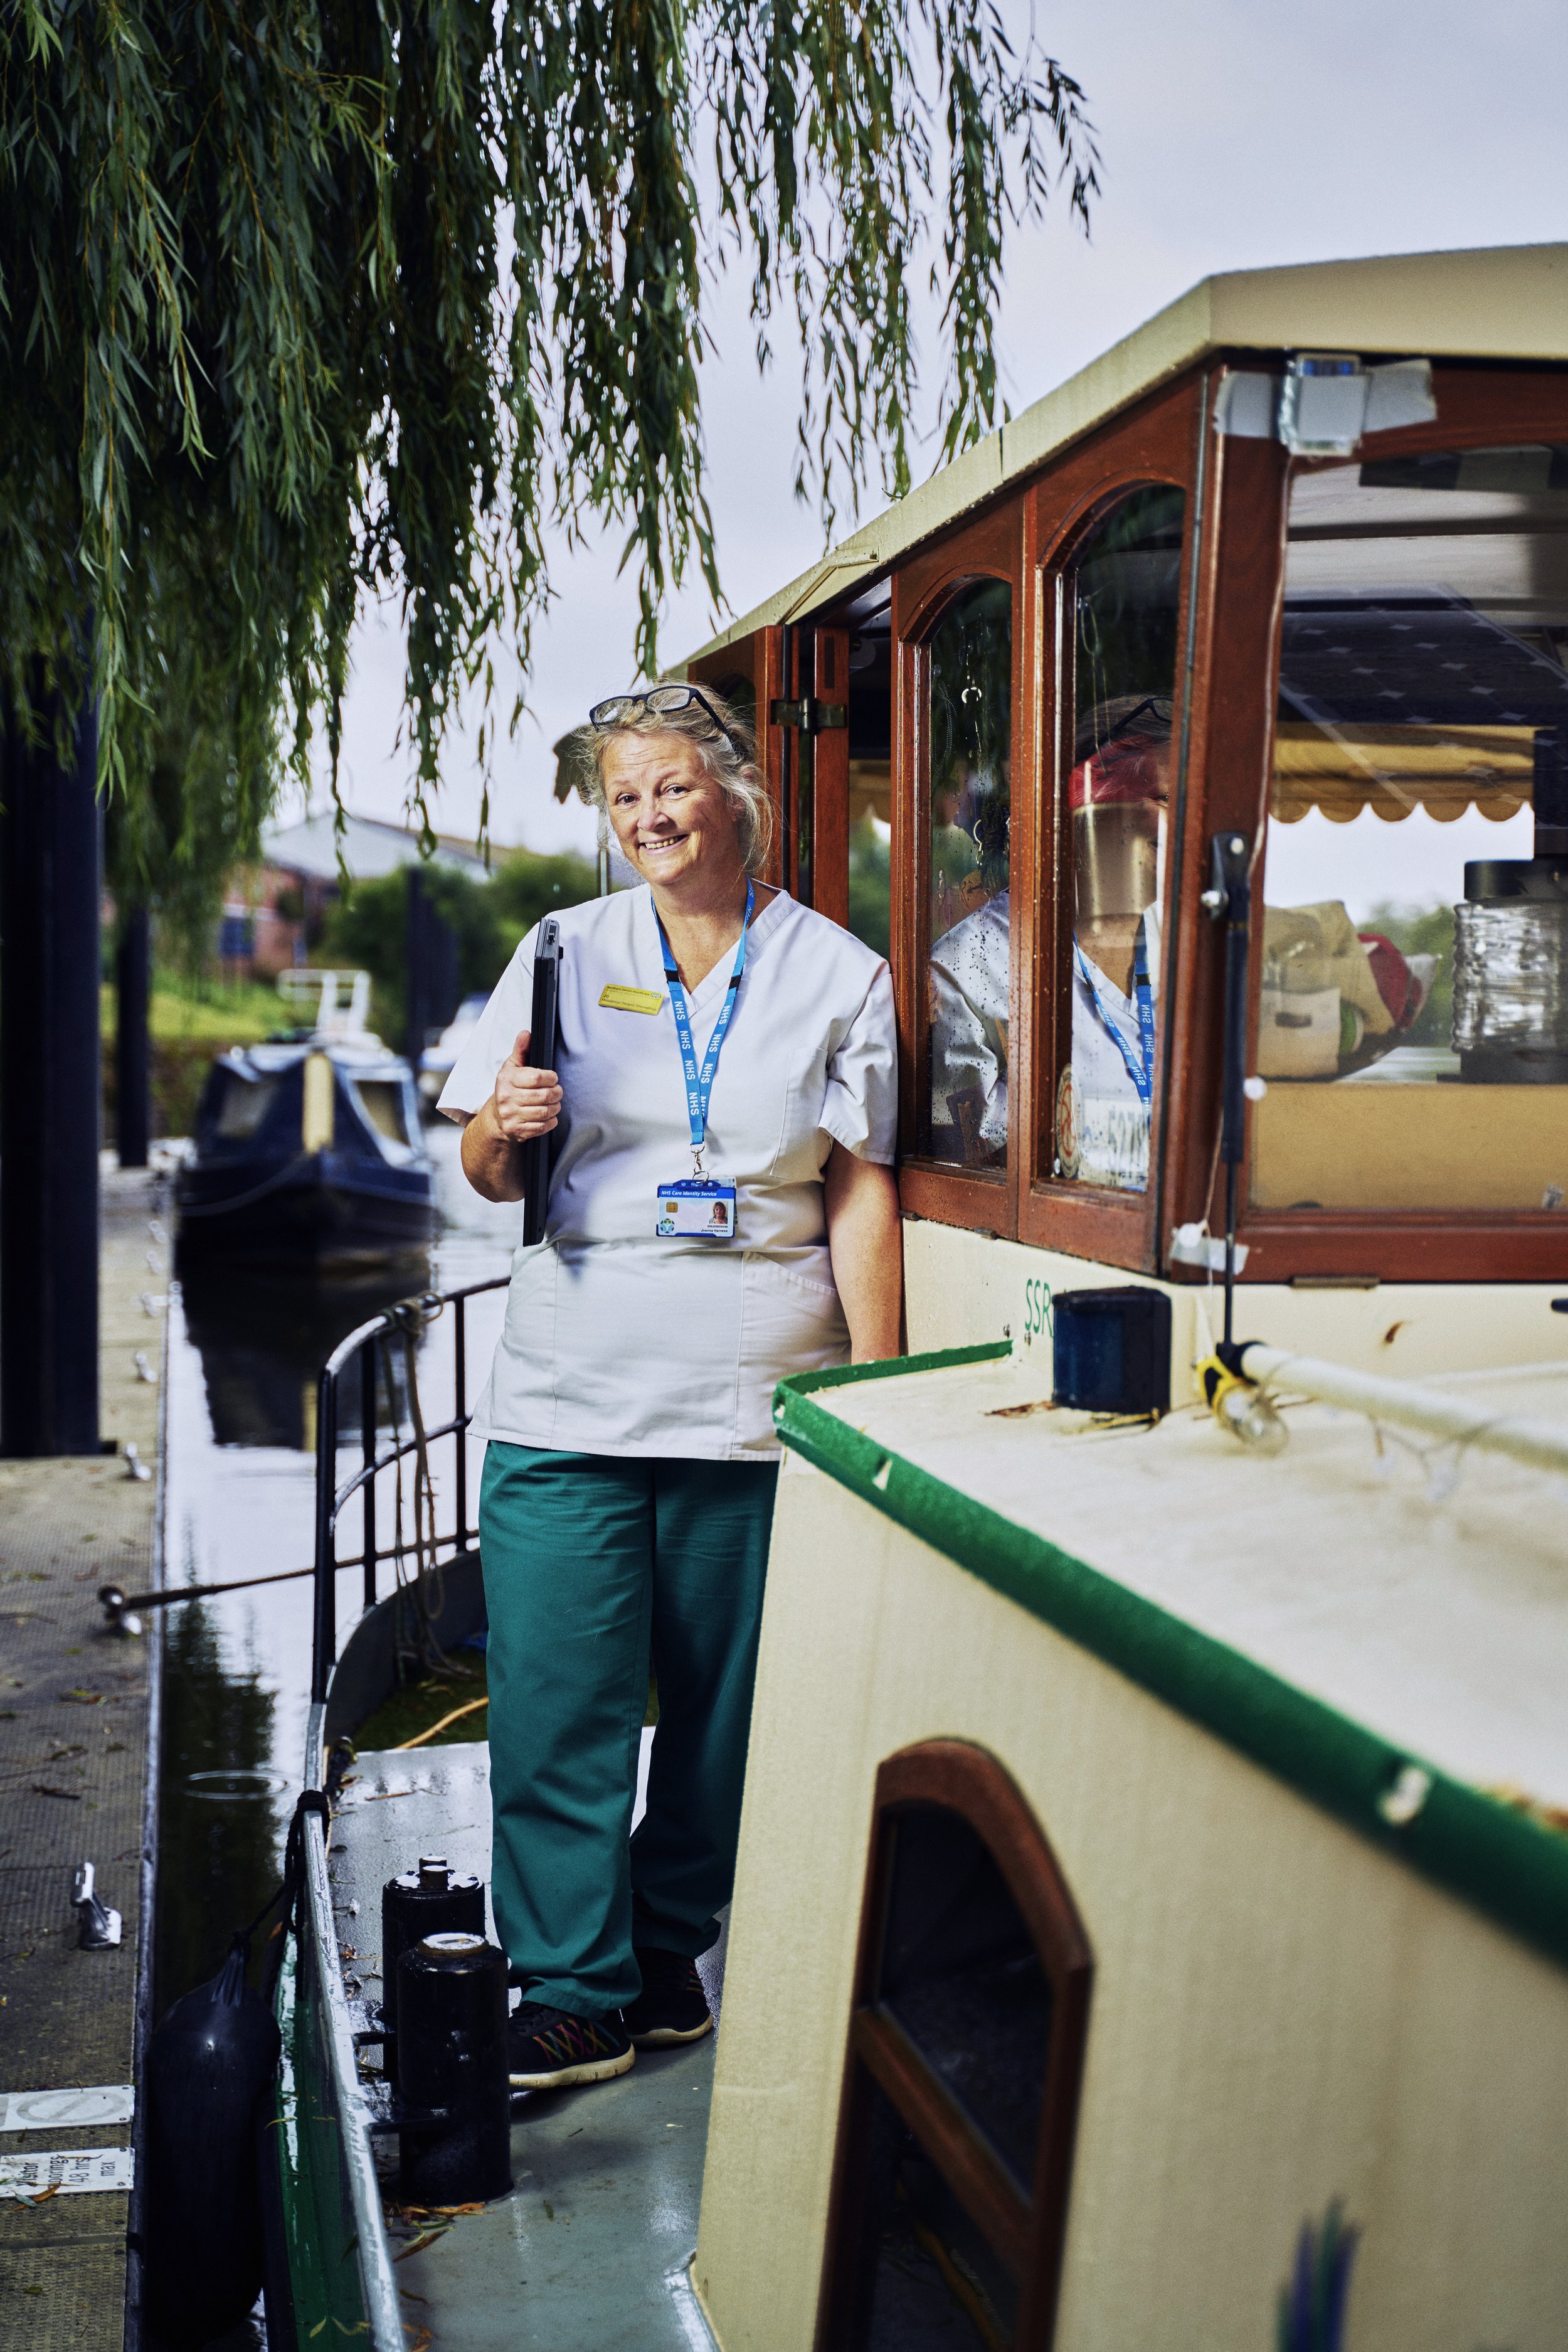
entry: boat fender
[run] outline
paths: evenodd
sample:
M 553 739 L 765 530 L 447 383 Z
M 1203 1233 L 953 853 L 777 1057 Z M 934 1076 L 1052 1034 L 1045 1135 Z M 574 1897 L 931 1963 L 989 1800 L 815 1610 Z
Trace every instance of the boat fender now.
M 173 2004 L 152 2037 L 146 2067 L 147 2135 L 146 2315 L 151 2335 L 172 2352 L 193 2352 L 245 2318 L 261 2291 L 263 2263 L 257 2179 L 257 2111 L 274 2079 L 280 2053 L 280 2030 L 263 1998 L 246 1984 L 248 1937 L 235 1937 L 219 1974 Z

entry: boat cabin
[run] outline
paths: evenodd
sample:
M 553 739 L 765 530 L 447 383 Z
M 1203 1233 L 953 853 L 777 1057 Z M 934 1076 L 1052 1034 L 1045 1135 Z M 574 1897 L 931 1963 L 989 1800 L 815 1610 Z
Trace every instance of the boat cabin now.
M 1568 1273 L 1568 248 L 1546 247 L 1267 270 L 1209 280 L 866 527 L 684 666 L 756 710 L 780 820 L 776 879 L 891 956 L 904 1040 L 901 1190 L 907 1215 L 938 1230 L 912 1248 L 911 1344 L 996 1336 L 992 1267 L 952 1237 L 979 1235 L 1187 1285 L 1209 1278 L 1204 1234 L 1223 1228 L 1216 1150 L 1222 1032 L 1220 940 L 1202 904 L 1217 834 L 1239 834 L 1251 876 L 1247 1131 L 1239 1229 L 1245 1283 L 1540 1284 Z
M 890 955 L 901 1021 L 909 1360 L 785 1383 L 778 1411 L 785 1443 L 694 2284 L 723 2352 L 975 2347 L 1548 2346 L 1568 2299 L 1559 2210 L 1568 2164 L 1554 2116 L 1568 2089 L 1568 1554 L 1561 1501 L 1568 1445 L 1568 247 L 1292 268 L 1211 279 L 865 528 L 685 665 L 756 710 L 780 822 L 776 878 Z M 1158 1423 L 1064 1408 L 1059 1329 L 1075 1294 L 1133 1285 L 1169 1303 L 1169 1370 Z M 1291 1358 L 1260 1433 L 1284 1453 L 1248 1452 L 1211 1415 L 1231 1170 L 1238 1325 Z M 1237 1005 L 1237 1149 L 1224 1150 L 1227 934 L 1250 885 Z M 1440 1432 L 1523 1419 L 1544 1436 L 1507 1461 Z

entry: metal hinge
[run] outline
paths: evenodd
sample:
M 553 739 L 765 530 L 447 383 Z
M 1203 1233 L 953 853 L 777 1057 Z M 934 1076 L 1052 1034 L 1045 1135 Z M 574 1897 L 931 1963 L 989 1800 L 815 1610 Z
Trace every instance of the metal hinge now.
M 811 696 L 796 700 L 776 699 L 769 704 L 769 724 L 777 726 L 792 727 L 812 735 L 828 730 L 844 728 L 848 722 L 844 705 L 824 703 Z

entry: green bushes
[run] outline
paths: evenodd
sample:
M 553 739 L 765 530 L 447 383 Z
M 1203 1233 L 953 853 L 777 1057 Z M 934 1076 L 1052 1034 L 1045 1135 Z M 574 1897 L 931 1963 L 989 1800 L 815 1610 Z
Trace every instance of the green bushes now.
M 456 938 L 458 997 L 491 990 L 524 934 L 547 912 L 578 903 L 596 894 L 596 876 L 591 863 L 571 855 L 549 856 L 517 849 L 498 865 L 486 883 L 455 869 L 433 865 L 422 870 L 425 895 Z M 349 897 L 332 908 L 313 962 L 369 971 L 372 982 L 372 1025 L 392 1043 L 401 1041 L 404 1029 L 408 868 L 390 876 L 356 884 Z

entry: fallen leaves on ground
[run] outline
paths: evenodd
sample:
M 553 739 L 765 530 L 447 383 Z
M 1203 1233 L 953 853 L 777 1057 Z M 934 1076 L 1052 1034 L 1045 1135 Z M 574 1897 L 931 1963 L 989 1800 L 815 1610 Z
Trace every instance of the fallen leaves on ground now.
M 393 2263 L 398 2263 L 427 2248 L 449 2231 L 454 2225 L 450 2223 L 444 2223 L 422 2232 L 392 2257 Z

